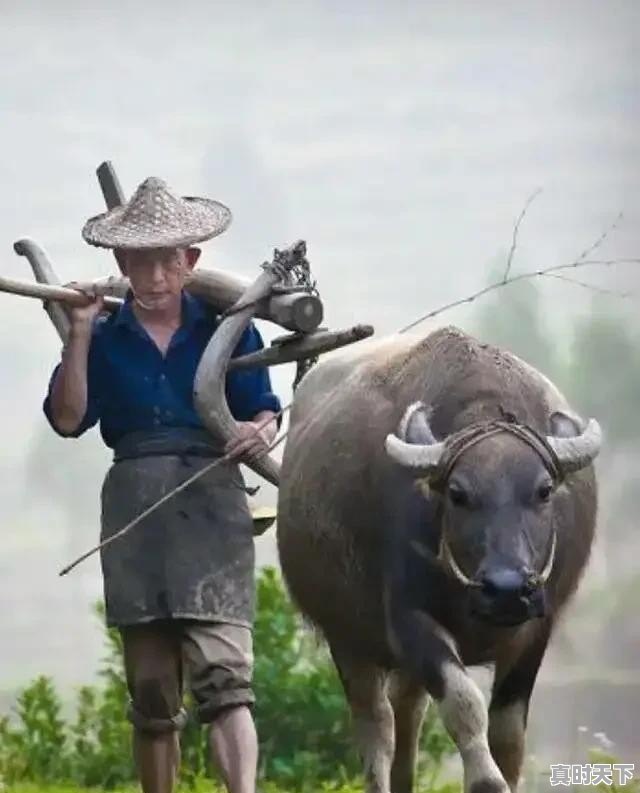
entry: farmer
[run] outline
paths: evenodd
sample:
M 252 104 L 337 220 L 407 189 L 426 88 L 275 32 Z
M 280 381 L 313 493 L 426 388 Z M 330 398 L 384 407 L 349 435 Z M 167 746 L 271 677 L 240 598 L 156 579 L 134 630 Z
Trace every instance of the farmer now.
M 115 250 L 121 272 L 129 278 L 130 288 L 122 307 L 106 318 L 101 297 L 94 297 L 88 307 L 72 309 L 70 335 L 49 384 L 43 410 L 53 429 L 62 437 L 78 437 L 99 421 L 102 438 L 115 455 L 102 487 L 101 539 L 107 538 L 199 469 L 228 452 L 233 461 L 217 465 L 146 518 L 130 534 L 103 549 L 101 559 L 108 624 L 121 630 L 130 703 L 127 715 L 133 725 L 133 752 L 144 793 L 164 793 L 173 790 L 180 759 L 179 734 L 187 719 L 183 703 L 183 674 L 188 677 L 201 722 L 208 723 L 212 758 L 231 793 L 254 793 L 258 750 L 252 713 L 252 627 L 254 604 L 254 561 L 253 526 L 239 463 L 264 452 L 276 435 L 280 402 L 272 392 L 268 370 L 261 368 L 230 372 L 225 383 L 228 402 L 238 424 L 238 437 L 223 447 L 205 429 L 194 407 L 192 392 L 197 365 L 218 321 L 211 307 L 182 289 L 201 252 L 194 245 L 224 232 L 232 217 L 226 206 L 209 199 L 176 197 L 160 179 L 148 178 L 138 188 L 129 203 L 87 221 L 82 233 L 88 244 Z M 238 356 L 263 347 L 258 329 L 251 323 L 235 349 Z

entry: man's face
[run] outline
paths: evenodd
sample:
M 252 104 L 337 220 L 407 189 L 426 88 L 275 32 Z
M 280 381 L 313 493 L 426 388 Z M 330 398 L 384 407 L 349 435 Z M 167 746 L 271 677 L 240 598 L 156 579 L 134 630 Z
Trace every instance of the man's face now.
M 123 274 L 128 276 L 133 294 L 145 308 L 152 310 L 166 309 L 179 298 L 187 276 L 194 266 L 200 253 L 198 249 L 159 248 L 144 250 L 129 250 L 121 251 L 120 261 Z

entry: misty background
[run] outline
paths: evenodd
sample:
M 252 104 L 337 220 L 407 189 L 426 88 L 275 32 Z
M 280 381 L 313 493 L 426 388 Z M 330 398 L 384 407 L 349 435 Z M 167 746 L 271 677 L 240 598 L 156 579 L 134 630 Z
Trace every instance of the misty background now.
M 350 2 L 197 2 L 138 4 L 23 3 L 0 0 L 0 144 L 0 240 L 4 276 L 32 280 L 28 262 L 12 253 L 14 240 L 30 236 L 47 251 L 63 282 L 114 273 L 112 254 L 86 246 L 79 233 L 86 219 L 104 210 L 94 168 L 106 158 L 113 162 L 127 197 L 147 175 L 161 176 L 180 194 L 214 197 L 231 207 L 235 220 L 223 236 L 203 245 L 202 267 L 227 269 L 252 278 L 274 249 L 304 238 L 331 329 L 369 322 L 383 336 L 431 310 L 476 291 L 502 275 L 517 218 L 532 191 L 543 188 L 522 221 L 513 262 L 514 274 L 573 261 L 610 230 L 589 259 L 640 258 L 640 6 L 634 2 Z M 449 322 L 522 353 L 566 389 L 580 411 L 598 416 L 608 440 L 597 466 L 603 487 L 598 536 L 587 574 L 546 658 L 532 702 L 530 746 L 555 762 L 571 762 L 600 730 L 615 742 L 623 761 L 640 763 L 640 657 L 638 509 L 640 368 L 638 306 L 640 264 L 584 267 L 568 275 L 597 288 L 545 278 L 506 288 L 420 325 L 421 333 Z M 59 568 L 97 542 L 99 491 L 111 458 L 95 428 L 75 442 L 54 436 L 40 409 L 51 372 L 60 355 L 59 339 L 38 301 L 1 294 L 3 325 L 0 343 L 2 453 L 0 457 L 0 713 L 8 711 L 19 688 L 41 673 L 51 674 L 70 698 L 80 683 L 92 681 L 102 652 L 102 631 L 90 608 L 102 592 L 97 556 L 61 579 Z M 287 365 L 270 370 L 275 389 L 287 404 L 295 368 Z M 259 563 L 277 563 L 273 529 L 257 541 Z M 275 504 L 276 491 L 264 482 L 254 503 Z M 259 322 L 267 343 L 283 330 Z

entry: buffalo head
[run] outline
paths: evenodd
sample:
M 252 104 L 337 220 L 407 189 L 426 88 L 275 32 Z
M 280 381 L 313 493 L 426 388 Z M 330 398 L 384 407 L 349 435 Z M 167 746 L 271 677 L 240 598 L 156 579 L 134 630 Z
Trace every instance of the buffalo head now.
M 511 419 L 481 422 L 441 440 L 435 439 L 429 421 L 429 412 L 421 402 L 407 408 L 396 434 L 387 435 L 386 449 L 391 458 L 425 482 L 431 498 L 436 498 L 441 536 L 439 559 L 470 593 L 469 604 L 474 615 L 494 624 L 515 625 L 545 613 L 545 586 L 554 568 L 557 541 L 554 508 L 566 477 L 590 466 L 601 446 L 601 430 L 593 418 L 584 427 L 563 412 L 550 415 L 547 435 L 542 436 Z

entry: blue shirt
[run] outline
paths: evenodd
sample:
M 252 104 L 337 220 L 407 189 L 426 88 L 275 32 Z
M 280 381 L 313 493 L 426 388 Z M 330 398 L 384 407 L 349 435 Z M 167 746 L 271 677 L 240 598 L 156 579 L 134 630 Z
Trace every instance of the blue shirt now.
M 109 316 L 99 318 L 94 324 L 88 359 L 87 390 L 87 410 L 79 427 L 72 433 L 61 432 L 53 423 L 50 400 L 52 385 L 60 364 L 54 369 L 43 406 L 44 413 L 55 432 L 64 437 L 78 437 L 99 421 L 101 434 L 106 445 L 112 448 L 126 433 L 157 428 L 204 427 L 193 404 L 193 386 L 198 363 L 219 321 L 212 306 L 183 290 L 181 325 L 175 333 L 164 356 L 136 318 L 130 292 L 121 308 Z M 281 403 L 271 389 L 270 377 L 266 366 L 228 372 L 226 380 L 226 394 L 230 410 L 237 421 L 249 421 L 262 410 L 280 411 Z M 263 340 L 252 322 L 242 336 L 232 357 L 246 354 L 263 348 Z

